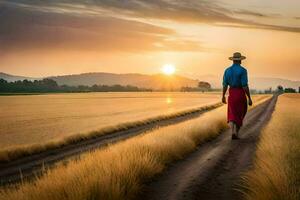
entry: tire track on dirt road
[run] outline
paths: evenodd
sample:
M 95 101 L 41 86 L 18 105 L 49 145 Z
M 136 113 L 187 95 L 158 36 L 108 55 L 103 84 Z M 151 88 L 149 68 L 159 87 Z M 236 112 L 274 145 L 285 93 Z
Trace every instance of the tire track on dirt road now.
M 241 195 L 237 190 L 241 179 L 241 175 L 251 167 L 256 148 L 256 144 L 259 138 L 260 132 L 270 119 L 276 104 L 277 96 L 274 96 L 273 98 L 259 105 L 248 113 L 245 119 L 244 127 L 241 130 L 241 139 L 232 141 L 229 129 L 212 141 L 199 146 L 197 150 L 182 160 L 172 164 L 161 174 L 155 177 L 153 181 L 149 182 L 138 199 L 150 200 L 183 200 L 187 199 L 218 200 L 229 200 L 241 199 Z

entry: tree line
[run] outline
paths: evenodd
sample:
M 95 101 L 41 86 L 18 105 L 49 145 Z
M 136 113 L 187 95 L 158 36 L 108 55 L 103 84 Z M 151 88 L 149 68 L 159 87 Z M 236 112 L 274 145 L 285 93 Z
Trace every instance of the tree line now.
M 198 87 L 181 87 L 181 90 L 179 91 L 184 92 L 199 92 L 199 91 L 203 92 L 212 91 L 212 87 L 211 87 L 210 83 L 202 81 L 201 81 L 199 82 L 198 83 Z
M 90 86 L 82 85 L 76 86 L 62 85 L 58 85 L 56 81 L 46 78 L 46 79 L 30 81 L 31 80 L 20 80 L 13 82 L 9 82 L 3 79 L 0 79 L 0 93 L 35 93 L 68 92 L 135 92 L 148 91 L 152 91 L 151 89 L 147 89 L 129 85 L 125 86 L 119 85 L 118 84 L 110 86 L 108 85 L 96 85 Z M 186 92 L 192 92 L 203 91 L 201 92 L 209 91 L 213 91 L 210 84 L 206 82 L 199 82 L 197 87 L 182 87 L 179 91 Z M 264 93 L 271 93 L 275 92 L 284 93 L 296 93 L 297 91 L 292 88 L 284 88 L 279 85 L 276 91 L 272 91 L 272 89 L 264 91 Z M 300 86 L 299 88 L 299 94 L 300 92 Z
M 9 82 L 3 79 L 0 79 L 0 92 L 3 93 L 40 93 L 63 92 L 130 92 L 147 91 L 151 91 L 151 89 L 137 88 L 139 87 L 129 85 L 125 86 L 119 85 L 114 85 L 110 86 L 106 85 L 98 85 L 88 86 L 82 85 L 76 86 L 62 85 L 58 85 L 57 82 L 51 79 L 33 80 L 35 81 L 25 80 L 20 80 L 13 82 Z
M 297 93 L 296 89 L 292 88 L 282 88 L 284 87 L 280 85 L 277 87 L 277 91 L 281 93 Z M 300 86 L 299 88 L 299 94 L 300 92 Z

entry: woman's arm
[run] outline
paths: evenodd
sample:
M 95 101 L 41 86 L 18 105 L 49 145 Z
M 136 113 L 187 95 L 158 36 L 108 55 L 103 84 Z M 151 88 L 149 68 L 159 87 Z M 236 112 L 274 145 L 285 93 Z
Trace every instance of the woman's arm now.
M 222 101 L 225 105 L 227 102 L 226 101 L 226 97 L 225 96 L 228 88 L 227 84 L 226 86 L 223 86 L 223 93 L 222 97 Z
M 223 88 L 222 101 L 225 105 L 226 103 L 226 97 L 225 96 L 228 88 L 227 73 L 226 75 L 227 69 L 224 73 L 223 78 Z
M 246 69 L 242 75 L 241 80 L 242 86 L 248 98 L 248 103 L 251 107 L 252 105 L 252 101 L 250 93 L 250 90 L 248 86 L 248 74 Z
M 248 103 L 251 107 L 252 105 L 252 101 L 249 88 L 248 86 L 244 87 L 243 88 L 248 98 Z

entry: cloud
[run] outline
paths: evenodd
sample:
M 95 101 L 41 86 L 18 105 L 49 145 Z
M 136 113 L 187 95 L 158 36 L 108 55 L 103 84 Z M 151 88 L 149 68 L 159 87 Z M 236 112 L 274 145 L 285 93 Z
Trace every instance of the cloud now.
M 233 12 L 237 14 L 248 15 L 256 17 L 268 17 L 270 16 L 261 13 L 247 10 L 237 10 L 239 11 L 235 11 Z
M 200 1 L 187 0 L 183 1 L 173 0 L 130 0 L 132 1 L 124 0 L 84 0 L 66 0 L 62 1 L 52 0 L 39 1 L 35 0 L 27 1 L 18 0 L 5 1 L 8 4 L 25 8 L 37 9 L 41 11 L 62 12 L 75 12 L 83 14 L 101 13 L 103 10 L 110 11 L 117 15 L 121 14 L 133 17 L 165 19 L 178 21 L 193 22 L 216 22 L 220 21 L 225 22 L 237 22 L 238 20 L 228 16 L 221 11 L 228 12 L 228 10 L 219 6 L 211 1 L 200 0 Z
M 203 50 L 198 41 L 193 41 L 180 38 L 174 30 L 154 25 L 149 23 L 149 19 L 165 20 L 188 23 L 205 23 L 220 26 L 243 28 L 249 28 L 273 30 L 293 32 L 300 32 L 300 28 L 265 24 L 237 18 L 234 14 L 240 14 L 266 18 L 272 16 L 248 10 L 243 10 L 233 11 L 220 5 L 213 1 L 203 0 L 187 0 L 183 1 L 179 0 L 84 0 L 46 0 L 42 1 L 38 0 L 11 0 L 0 3 L 0 43 L 2 51 L 7 50 L 56 49 L 88 50 L 93 51 L 197 51 Z
M 281 31 L 291 32 L 298 33 L 300 32 L 300 28 L 296 27 L 279 26 L 275 25 L 271 25 L 255 23 L 250 23 L 248 24 L 219 24 L 216 26 L 229 27 L 235 28 L 252 29 L 257 29 Z
M 249 10 L 241 9 L 236 11 L 233 9 L 226 8 L 216 1 L 210 0 L 186 0 L 184 1 L 178 0 L 119 0 L 46 0 L 42 1 L 38 0 L 32 0 L 28 1 L 22 0 L 12 0 L 6 1 L 19 6 L 35 8 L 42 11 L 55 12 L 65 12 L 81 14 L 94 14 L 94 15 L 106 13 L 110 13 L 114 15 L 118 15 L 136 18 L 136 17 L 146 19 L 173 20 L 171 21 L 190 23 L 206 23 L 215 24 L 222 23 L 246 25 L 252 26 L 258 24 L 257 28 L 267 27 L 268 30 L 273 25 L 269 24 L 260 23 L 238 18 L 237 14 L 260 17 L 265 17 L 263 18 L 278 16 L 277 14 L 265 14 Z M 275 30 L 296 32 L 294 30 L 300 31 L 295 27 L 289 27 L 282 26 L 280 28 L 275 27 Z
M 42 50 L 46 49 L 77 50 L 104 51 L 166 51 L 170 50 L 177 51 L 198 51 L 202 49 L 198 42 L 193 42 L 188 40 L 180 39 L 174 30 L 169 29 L 141 22 L 107 16 L 80 15 L 68 12 L 62 8 L 63 12 L 55 13 L 47 11 L 33 10 L 32 7 L 16 6 L 13 4 L 9 4 L 0 8 L 0 45 L 2 50 Z

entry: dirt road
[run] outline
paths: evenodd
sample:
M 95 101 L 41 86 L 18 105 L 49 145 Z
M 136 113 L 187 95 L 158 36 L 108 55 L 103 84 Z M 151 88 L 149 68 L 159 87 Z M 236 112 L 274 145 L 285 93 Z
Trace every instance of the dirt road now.
M 83 153 L 93 150 L 97 148 L 103 147 L 109 144 L 123 140 L 141 134 L 145 132 L 156 128 L 170 125 L 186 121 L 187 120 L 195 118 L 206 112 L 218 107 L 222 104 L 211 105 L 207 110 L 202 110 L 196 111 L 192 113 L 183 115 L 178 117 L 174 117 L 153 122 L 144 125 L 140 125 L 136 127 L 127 129 L 128 130 L 119 131 L 109 134 L 100 136 L 93 138 L 84 140 L 71 144 L 66 145 L 58 148 L 52 149 L 14 160 L 10 162 L 0 163 L 0 186 L 2 186 L 13 183 L 32 178 L 38 175 L 42 174 L 43 169 L 52 167 L 56 163 L 63 160 L 71 159 L 75 159 Z
M 172 164 L 165 171 L 146 186 L 143 192 L 138 199 L 149 200 L 182 200 L 186 199 L 190 200 L 194 199 L 209 200 L 230 200 L 241 199 L 241 193 L 238 191 L 242 173 L 246 171 L 251 167 L 257 143 L 261 130 L 268 122 L 274 109 L 278 97 L 273 97 L 272 99 L 258 106 L 249 112 L 246 117 L 244 126 L 241 130 L 241 139 L 232 141 L 230 133 L 228 130 L 212 141 L 200 146 L 197 150 L 184 159 Z

